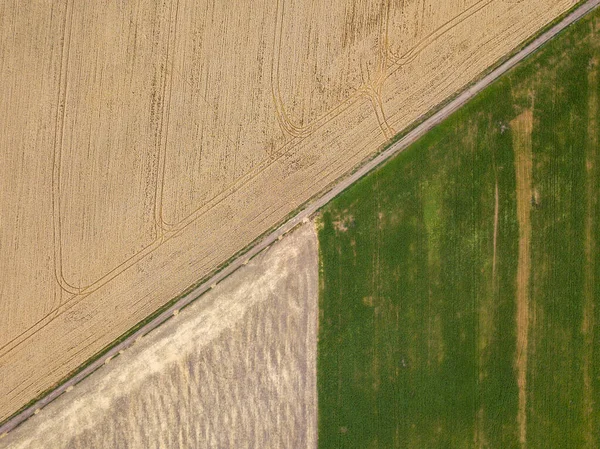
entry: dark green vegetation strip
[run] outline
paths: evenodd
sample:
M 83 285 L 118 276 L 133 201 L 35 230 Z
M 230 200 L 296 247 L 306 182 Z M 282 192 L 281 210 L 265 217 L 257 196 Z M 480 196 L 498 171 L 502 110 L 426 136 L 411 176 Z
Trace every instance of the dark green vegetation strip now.
M 600 13 L 595 12 L 558 37 L 392 161 L 354 186 L 323 209 L 320 226 L 321 284 L 318 369 L 320 448 L 545 447 L 600 448 Z

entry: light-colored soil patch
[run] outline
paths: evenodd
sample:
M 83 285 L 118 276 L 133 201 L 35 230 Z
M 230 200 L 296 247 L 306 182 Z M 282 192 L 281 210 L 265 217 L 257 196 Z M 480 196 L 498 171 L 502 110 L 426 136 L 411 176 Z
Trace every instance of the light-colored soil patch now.
M 268 0 L 145 0 L 92 2 L 32 0 L 2 0 L 0 10 L 0 212 L 0 421 L 52 386 L 121 335 L 236 254 L 310 198 L 372 156 L 394 132 L 399 131 L 474 79 L 484 70 L 574 4 L 577 0 L 443 0 L 382 1 Z
M 492 283 L 495 288 L 496 282 L 496 274 L 497 252 L 497 245 L 498 229 L 499 207 L 499 194 L 498 181 L 496 178 L 495 187 L 494 215 L 493 245 L 492 273 L 493 280 Z
M 0 446 L 17 449 L 52 448 L 162 448 L 316 448 L 316 346 L 318 291 L 318 265 L 316 235 L 311 224 L 307 224 L 267 250 L 155 331 L 24 423 L 0 442 Z
M 517 309 L 516 313 L 517 339 L 516 358 L 517 380 L 519 392 L 518 421 L 520 442 L 523 447 L 526 443 L 527 421 L 527 377 L 529 318 L 529 287 L 531 268 L 531 256 L 530 252 L 531 240 L 531 222 L 530 218 L 532 190 L 532 160 L 531 137 L 533 125 L 533 115 L 531 110 L 526 110 L 511 122 L 515 159 L 517 214 L 519 226 L 519 243 L 516 288 L 516 295 Z

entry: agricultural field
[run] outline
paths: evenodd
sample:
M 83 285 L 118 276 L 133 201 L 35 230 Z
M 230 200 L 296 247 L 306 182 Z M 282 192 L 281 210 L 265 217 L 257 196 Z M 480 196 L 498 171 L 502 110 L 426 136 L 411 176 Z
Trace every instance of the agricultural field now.
M 318 262 L 317 237 L 312 225 L 308 223 L 257 256 L 209 292 L 63 395 L 0 440 L 0 447 L 10 449 L 66 448 L 75 449 L 128 448 L 132 449 L 209 448 L 316 448 L 317 432 L 316 361 L 318 297 Z
M 77 2 L 73 0 L 0 1 L 0 346 L 0 422 L 49 389 L 182 292 L 209 275 L 322 190 L 375 154 L 396 134 L 455 93 L 542 28 L 576 4 L 577 0 L 359 0 L 351 2 L 267 0 L 150 0 Z
M 598 10 L 556 38 L 388 164 L 362 180 L 323 209 L 319 227 L 321 284 L 318 358 L 319 448 L 421 448 L 450 447 L 595 448 L 600 446 L 600 147 L 600 14 Z

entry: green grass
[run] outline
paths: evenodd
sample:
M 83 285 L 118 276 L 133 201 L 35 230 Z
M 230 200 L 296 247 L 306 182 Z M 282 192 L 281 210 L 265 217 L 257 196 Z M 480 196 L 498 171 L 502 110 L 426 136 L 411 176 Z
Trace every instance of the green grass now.
M 519 446 L 519 386 L 517 382 L 517 271 L 519 264 L 521 223 L 517 216 L 515 130 L 510 123 L 525 110 L 533 111 L 531 203 L 527 202 L 531 226 L 529 255 L 526 387 L 526 447 L 600 447 L 600 332 L 594 324 L 600 323 L 600 205 L 600 152 L 595 135 L 600 126 L 599 94 L 600 16 L 597 12 L 567 30 L 391 162 L 365 178 L 323 209 L 320 230 L 321 283 L 318 367 L 319 413 L 319 444 L 321 448 L 470 447 L 510 448 Z M 498 191 L 498 221 L 495 226 L 496 187 Z

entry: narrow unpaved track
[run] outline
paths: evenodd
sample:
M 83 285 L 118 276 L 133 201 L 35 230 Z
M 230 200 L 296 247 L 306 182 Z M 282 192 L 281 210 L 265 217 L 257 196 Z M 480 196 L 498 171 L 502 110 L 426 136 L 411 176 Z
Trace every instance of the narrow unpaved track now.
M 137 340 L 169 319 L 173 313 L 196 299 L 241 266 L 250 258 L 257 254 L 302 222 L 306 220 L 319 209 L 351 185 L 381 164 L 402 151 L 462 106 L 486 87 L 567 27 L 581 18 L 600 4 L 600 0 L 590 0 L 579 7 L 560 22 L 538 37 L 494 70 L 462 92 L 438 111 L 421 123 L 397 142 L 389 147 L 352 174 L 341 180 L 327 192 L 304 207 L 297 215 L 269 234 L 244 254 L 236 258 L 225 268 L 189 293 L 151 321 L 123 341 L 111 348 L 104 357 L 95 361 L 40 400 L 10 419 L 0 427 L 0 437 L 14 428 L 50 402 L 104 364 L 109 359 L 133 344 Z

